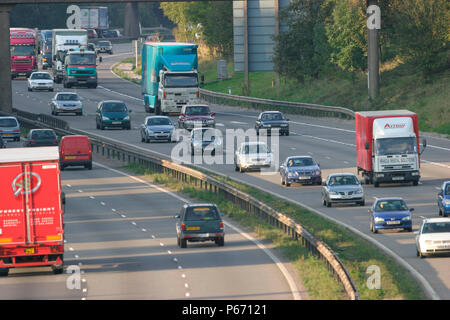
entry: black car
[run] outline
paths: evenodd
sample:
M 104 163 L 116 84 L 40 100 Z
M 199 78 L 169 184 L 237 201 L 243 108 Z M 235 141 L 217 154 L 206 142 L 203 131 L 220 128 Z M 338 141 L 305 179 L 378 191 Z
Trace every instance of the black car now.
M 262 112 L 258 117 L 255 124 L 255 129 L 258 136 L 261 130 L 267 130 L 267 133 L 270 134 L 272 130 L 279 130 L 280 135 L 284 135 L 289 136 L 289 119 L 285 118 L 285 117 L 281 112 L 277 111 L 269 111 L 265 112 Z
M 31 147 L 52 146 L 58 146 L 58 142 L 57 137 L 55 133 L 52 129 L 32 129 L 27 136 L 27 137 L 24 143 L 24 147 Z

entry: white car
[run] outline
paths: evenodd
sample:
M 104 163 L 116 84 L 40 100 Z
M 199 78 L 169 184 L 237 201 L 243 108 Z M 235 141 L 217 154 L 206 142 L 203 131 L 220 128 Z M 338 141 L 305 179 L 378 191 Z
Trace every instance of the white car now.
M 450 218 L 433 218 L 429 219 L 425 219 L 416 238 L 417 256 L 423 258 L 427 256 L 432 254 L 445 253 L 450 253 Z
M 235 153 L 235 171 L 243 172 L 247 170 L 254 169 L 260 169 L 264 167 L 270 167 L 273 162 L 273 155 L 269 147 L 263 142 L 243 142 Z
M 44 90 L 53 91 L 54 89 L 54 82 L 51 76 L 48 72 L 33 72 L 30 76 L 27 81 L 28 83 L 28 91 L 39 90 Z

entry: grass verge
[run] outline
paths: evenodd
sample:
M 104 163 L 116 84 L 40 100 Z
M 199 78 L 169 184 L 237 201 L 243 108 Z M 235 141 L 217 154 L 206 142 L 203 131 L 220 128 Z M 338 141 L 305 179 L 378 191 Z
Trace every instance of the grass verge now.
M 425 299 L 420 287 L 410 275 L 394 261 L 370 243 L 353 234 L 346 229 L 334 224 L 323 218 L 301 207 L 251 187 L 237 183 L 231 180 L 216 176 L 216 178 L 234 186 L 282 212 L 307 228 L 317 237 L 329 245 L 338 255 L 353 279 L 360 293 L 361 299 L 377 300 L 384 299 Z M 295 241 L 287 237 L 279 230 L 245 212 L 223 198 L 211 192 L 194 188 L 193 186 L 183 184 L 163 174 L 150 172 L 142 166 L 129 164 L 126 168 L 134 173 L 148 176 L 155 183 L 163 184 L 172 189 L 196 199 L 216 203 L 229 217 L 265 238 L 270 239 L 273 243 L 294 266 L 298 271 L 303 283 L 312 299 L 344 299 L 345 295 L 341 286 L 329 273 L 324 263 L 311 255 Z M 379 267 L 381 271 L 381 289 L 375 290 L 368 289 L 366 284 L 367 280 L 366 270 L 371 264 Z

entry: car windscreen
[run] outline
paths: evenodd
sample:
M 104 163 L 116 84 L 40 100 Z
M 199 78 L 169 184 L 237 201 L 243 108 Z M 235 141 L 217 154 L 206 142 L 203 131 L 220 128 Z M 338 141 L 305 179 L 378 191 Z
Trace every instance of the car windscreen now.
M 5 118 L 1 119 L 0 117 L 0 127 L 17 127 L 18 125 L 17 120 L 10 118 Z
M 51 78 L 49 74 L 45 73 L 34 73 L 31 77 L 32 80 L 51 80 Z
M 97 46 L 111 46 L 111 43 L 106 41 L 101 41 L 97 43 Z
M 216 220 L 220 219 L 219 213 L 218 212 L 216 208 L 212 206 L 203 206 L 199 207 L 189 207 L 186 209 L 185 218 L 186 221 L 203 220 Z
M 417 152 L 416 139 L 415 137 L 402 137 L 398 138 L 387 138 L 377 139 L 375 146 L 375 151 L 377 155 L 384 155 L 407 154 L 413 154 Z
M 185 113 L 187 114 L 185 115 L 210 115 L 210 111 L 209 107 L 205 106 L 192 106 L 190 107 L 186 107 Z
M 255 144 L 251 145 L 245 145 L 243 148 L 243 153 L 246 154 L 256 154 L 269 153 L 270 151 L 268 147 L 264 144 Z
M 39 140 L 40 139 L 45 140 L 52 139 L 56 139 L 56 135 L 54 131 L 50 130 L 38 130 L 32 132 L 31 137 L 33 139 Z
M 172 125 L 171 121 L 169 119 L 165 118 L 152 118 L 147 120 L 147 126 L 151 126 L 164 125 L 162 126 L 168 125 Z
M 81 54 L 72 54 L 68 56 L 68 60 L 67 62 L 68 64 L 79 65 L 95 65 L 96 63 L 96 58 L 94 54 L 83 54 L 79 53 Z
M 428 223 L 425 223 L 422 230 L 422 233 L 450 233 L 450 222 L 433 222 Z
M 127 110 L 125 104 L 121 103 L 109 103 L 103 105 L 102 110 L 104 112 L 126 112 Z
M 197 87 L 198 85 L 198 79 L 197 74 L 166 74 L 164 78 L 164 85 L 166 88 L 187 87 Z
M 450 195 L 450 184 L 447 184 L 447 185 L 444 191 L 444 195 Z
M 315 165 L 314 161 L 310 158 L 292 158 L 294 159 L 289 159 L 288 163 L 288 167 L 305 166 L 310 166 Z
M 337 186 L 350 185 L 354 185 L 358 184 L 358 181 L 355 176 L 334 176 L 330 178 L 329 183 L 330 186 Z
M 191 136 L 193 140 L 199 140 L 210 141 L 214 141 L 216 137 L 216 131 L 215 129 L 207 128 L 204 128 L 200 129 L 196 129 L 192 131 Z
M 265 121 L 276 120 L 285 120 L 284 116 L 280 113 L 265 113 L 261 115 L 261 120 Z
M 62 101 L 77 101 L 78 99 L 77 95 L 75 94 L 58 94 L 57 99 L 55 100 Z
M 407 206 L 403 200 L 388 200 L 384 201 L 378 201 L 376 205 L 375 210 L 377 212 L 399 211 L 404 211 L 408 210 Z

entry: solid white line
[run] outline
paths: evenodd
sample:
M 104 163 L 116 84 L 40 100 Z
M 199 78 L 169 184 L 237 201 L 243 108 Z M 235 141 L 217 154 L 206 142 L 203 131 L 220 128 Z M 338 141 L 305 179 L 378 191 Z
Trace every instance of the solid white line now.
M 255 244 L 268 255 L 280 270 L 284 276 L 289 286 L 294 299 L 295 300 L 301 300 L 301 296 L 295 282 L 281 261 L 259 241 L 228 222 L 225 222 L 226 225 L 230 227 Z M 189 203 L 188 200 L 170 191 L 131 175 L 122 171 L 114 169 L 102 164 L 95 162 L 93 162 L 95 165 L 111 171 L 121 175 L 126 176 L 134 180 L 142 183 L 152 188 L 154 188 L 160 191 L 168 194 L 172 196 L 185 203 Z M 151 238 L 155 238 L 153 234 Z M 181 266 L 178 267 L 181 269 Z

